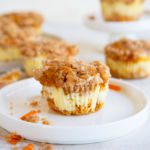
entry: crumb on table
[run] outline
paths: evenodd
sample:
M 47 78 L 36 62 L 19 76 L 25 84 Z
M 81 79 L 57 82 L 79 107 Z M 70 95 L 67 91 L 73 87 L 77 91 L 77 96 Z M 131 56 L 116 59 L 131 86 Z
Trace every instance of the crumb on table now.
M 6 135 L 5 137 L 6 141 L 10 144 L 15 145 L 19 142 L 23 140 L 23 139 L 19 134 L 18 136 L 15 132 L 11 132 L 13 133 L 10 133 L 10 135 Z
M 28 144 L 27 146 L 23 147 L 23 149 L 21 150 L 35 150 L 35 146 L 32 144 Z

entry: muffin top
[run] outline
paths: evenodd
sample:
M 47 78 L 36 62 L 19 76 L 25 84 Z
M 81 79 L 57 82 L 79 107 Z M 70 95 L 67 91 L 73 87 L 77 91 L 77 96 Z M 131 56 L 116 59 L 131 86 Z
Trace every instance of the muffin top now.
M 37 34 L 34 32 L 33 32 L 32 28 L 28 28 L 22 29 L 19 27 L 13 22 L 6 18 L 0 17 L 0 47 L 7 48 L 9 48 L 11 46 L 18 46 L 26 41 L 30 40 L 35 38 Z
M 111 57 L 113 59 L 123 61 L 133 61 L 146 60 L 150 58 L 150 41 L 138 40 L 122 39 L 106 46 L 105 49 L 105 53 L 107 57 Z
M 76 46 L 68 44 L 61 40 L 52 39 L 48 38 L 49 39 L 40 37 L 35 40 L 33 40 L 29 42 L 23 44 L 21 48 L 22 55 L 26 57 L 32 57 L 45 56 L 49 56 L 49 57 L 57 55 L 55 56 L 71 56 L 75 55 L 78 51 L 78 48 Z
M 138 2 L 143 3 L 145 1 L 143 0 L 102 0 L 102 2 L 114 3 L 121 2 L 126 4 L 130 4 L 129 5 L 135 2 Z
M 42 15 L 36 12 L 11 12 L 13 13 L 9 13 L 2 15 L 1 16 L 1 17 L 9 19 L 11 21 L 12 21 L 18 25 L 18 26 L 23 27 L 40 27 L 42 25 L 43 21 L 44 20 Z
M 40 81 L 41 84 L 45 86 L 60 88 L 63 88 L 65 94 L 72 93 L 85 93 L 85 92 L 94 90 L 97 86 L 97 85 L 104 84 L 108 82 L 110 76 L 109 69 L 106 65 L 98 61 L 95 61 L 90 63 L 86 63 L 82 61 L 73 60 L 67 59 L 69 60 L 60 60 L 56 59 L 45 63 L 44 67 L 41 69 L 37 70 L 35 74 L 35 78 Z

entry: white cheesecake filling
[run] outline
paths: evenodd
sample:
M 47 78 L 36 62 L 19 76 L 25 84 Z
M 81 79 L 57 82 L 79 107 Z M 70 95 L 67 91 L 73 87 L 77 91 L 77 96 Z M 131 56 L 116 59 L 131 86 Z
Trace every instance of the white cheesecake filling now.
M 88 92 L 82 95 L 79 94 L 81 93 L 73 93 L 66 95 L 65 94 L 62 88 L 49 87 L 45 86 L 43 88 L 43 93 L 46 99 L 51 98 L 49 99 L 53 99 L 56 106 L 57 107 L 61 110 L 74 111 L 76 108 L 76 106 L 80 106 L 87 107 L 90 101 L 92 101 L 91 106 L 91 110 L 94 111 L 97 103 L 104 102 L 108 88 L 108 85 L 105 86 L 107 87 L 102 90 L 101 91 L 100 86 L 97 86 L 96 90 L 95 88 L 95 91 Z
M 124 16 L 136 16 L 141 15 L 141 14 L 143 11 L 143 4 L 139 1 L 141 0 L 138 0 L 132 4 L 127 4 L 129 5 L 122 3 L 124 2 L 116 2 L 112 4 L 110 4 L 107 2 L 102 2 L 102 9 L 105 15 L 108 16 L 112 16 L 114 14 L 118 14 Z
M 118 72 L 116 73 L 121 75 L 125 76 L 123 75 L 134 74 L 132 73 L 137 74 L 142 77 L 143 76 L 148 75 L 146 74 L 150 74 L 150 60 L 148 61 L 142 61 L 142 60 L 138 62 L 128 62 L 116 61 L 110 58 L 107 58 L 107 63 L 111 70 Z

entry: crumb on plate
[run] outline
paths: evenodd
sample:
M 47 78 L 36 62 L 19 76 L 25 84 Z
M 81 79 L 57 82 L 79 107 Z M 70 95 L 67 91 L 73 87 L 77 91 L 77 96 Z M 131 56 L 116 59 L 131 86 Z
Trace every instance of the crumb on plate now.
M 38 114 L 40 113 L 40 110 L 33 110 L 29 112 L 21 117 L 20 118 L 21 120 L 33 123 L 35 123 L 39 122 L 39 118 Z

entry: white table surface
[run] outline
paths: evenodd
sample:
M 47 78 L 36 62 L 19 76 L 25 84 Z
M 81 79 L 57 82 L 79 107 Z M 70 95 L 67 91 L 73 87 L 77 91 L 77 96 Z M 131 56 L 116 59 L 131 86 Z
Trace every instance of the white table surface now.
M 105 45 L 103 44 L 107 42 L 107 35 L 94 32 L 87 29 L 83 26 L 81 24 L 77 25 L 67 25 L 63 24 L 59 25 L 53 24 L 46 25 L 46 31 L 48 26 L 49 33 L 50 32 L 57 35 L 58 35 L 67 40 L 77 44 L 81 47 L 81 52 L 78 58 L 83 59 L 87 61 L 98 59 L 99 60 L 104 60 L 104 57 L 100 45 Z M 53 149 L 56 150 L 150 150 L 150 116 L 147 121 L 142 127 L 128 135 L 107 142 L 98 143 L 83 145 L 53 145 Z M 127 81 L 135 85 L 143 90 L 150 100 L 150 78 L 138 80 Z M 4 139 L 0 137 L 0 150 L 11 150 L 12 146 L 6 143 Z M 0 133 L 4 134 L 4 130 L 0 128 Z M 20 147 L 26 143 L 20 143 Z M 38 145 L 38 142 L 34 144 Z

